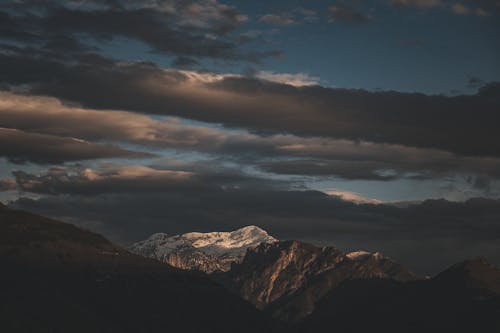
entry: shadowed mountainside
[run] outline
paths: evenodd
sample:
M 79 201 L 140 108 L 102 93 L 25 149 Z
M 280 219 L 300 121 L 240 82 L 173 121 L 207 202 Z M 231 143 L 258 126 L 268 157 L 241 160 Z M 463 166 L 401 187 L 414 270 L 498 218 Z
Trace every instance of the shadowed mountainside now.
M 329 293 L 318 305 L 315 311 L 301 325 L 301 332 L 331 332 L 331 326 L 341 332 L 364 332 L 378 330 L 385 332 L 407 332 L 411 333 L 424 332 L 438 333 L 445 332 L 500 332 L 500 270 L 491 265 L 482 257 L 458 263 L 432 279 L 403 283 L 392 280 L 359 280 L 347 281 Z
M 0 206 L 0 263 L 2 270 L 0 277 L 0 330 L 6 332 L 156 332 L 160 331 L 191 332 L 278 332 L 280 328 L 256 309 L 200 274 L 178 270 L 152 260 L 133 255 L 109 242 L 99 235 L 82 230 L 74 226 L 24 212 L 11 210 Z

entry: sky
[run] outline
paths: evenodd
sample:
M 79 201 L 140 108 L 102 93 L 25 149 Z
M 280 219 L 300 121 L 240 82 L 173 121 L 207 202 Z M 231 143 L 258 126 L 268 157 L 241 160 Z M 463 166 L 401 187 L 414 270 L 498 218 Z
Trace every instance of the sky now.
M 8 205 L 64 220 L 104 234 L 115 242 L 126 245 L 157 232 L 176 233 L 192 231 L 228 230 L 255 223 L 278 237 L 300 239 L 318 244 L 333 244 L 344 250 L 364 249 L 384 252 L 423 273 L 434 272 L 445 265 L 469 256 L 483 255 L 500 264 L 500 42 L 500 2 L 496 0 L 264 1 L 174 0 L 42 1 L 18 0 L 0 2 L 0 200 Z

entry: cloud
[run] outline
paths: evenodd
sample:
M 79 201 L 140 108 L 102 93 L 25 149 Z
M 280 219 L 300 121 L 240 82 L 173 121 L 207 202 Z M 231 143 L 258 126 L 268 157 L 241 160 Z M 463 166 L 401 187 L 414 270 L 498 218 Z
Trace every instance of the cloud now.
M 469 76 L 467 82 L 467 87 L 474 89 L 476 89 L 480 88 L 486 84 L 484 81 L 477 77 L 473 76 Z
M 492 14 L 498 14 L 500 11 L 500 2 L 497 0 L 470 0 L 454 1 L 432 0 L 390 0 L 391 5 L 398 7 L 414 7 L 432 9 L 436 8 L 448 10 L 452 13 L 458 15 L 465 15 L 474 14 L 478 16 L 488 16 Z
M 305 73 L 296 73 L 292 74 L 288 73 L 276 73 L 272 71 L 259 71 L 253 75 L 259 79 L 293 86 L 295 87 L 310 86 L 319 85 L 320 81 L 320 78 L 311 76 Z
M 248 175 L 241 171 L 223 167 L 222 165 L 212 161 L 212 166 L 217 165 L 217 167 L 211 167 L 199 162 L 190 162 L 173 160 L 167 162 L 157 166 L 102 164 L 96 168 L 85 167 L 80 165 L 72 166 L 54 166 L 45 171 L 34 174 L 18 170 L 12 172 L 18 190 L 29 193 L 59 195 L 82 195 L 86 196 L 99 194 L 128 193 L 184 192 L 188 193 L 202 191 L 241 189 L 258 189 L 262 191 L 273 189 L 288 188 L 292 185 L 288 182 L 266 179 Z
M 294 9 L 294 12 L 301 17 L 303 21 L 308 22 L 314 22 L 318 20 L 318 15 L 317 11 L 308 8 L 302 7 L 298 7 Z
M 369 15 L 366 15 L 347 5 L 343 4 L 337 4 L 329 7 L 328 10 L 331 22 L 342 21 L 354 23 L 367 23 L 373 20 Z
M 379 92 L 311 86 L 296 87 L 260 79 L 237 76 L 160 69 L 148 64 L 126 63 L 85 66 L 69 66 L 25 56 L 3 54 L 0 59 L 5 68 L 3 79 L 4 84 L 31 85 L 31 92 L 52 95 L 82 104 L 87 107 L 102 109 L 116 109 L 181 117 L 268 132 L 285 132 L 297 135 L 322 136 L 340 139 L 360 140 L 446 150 L 459 154 L 498 156 L 500 139 L 495 141 L 496 129 L 494 125 L 498 122 L 498 83 L 491 83 L 483 86 L 476 95 L 444 96 L 386 91 Z M 44 80 L 49 71 L 53 79 L 49 82 Z
M 187 125 L 175 119 L 170 119 L 161 121 L 152 119 L 148 116 L 135 113 L 116 110 L 98 110 L 66 105 L 56 98 L 38 96 L 22 95 L 4 91 L 0 91 L 0 123 L 5 126 L 18 129 L 64 137 L 71 136 L 82 139 L 94 141 L 105 141 L 126 142 L 161 147 L 169 147 L 180 148 L 198 146 L 200 150 L 205 146 L 212 146 L 212 150 L 223 141 L 226 134 L 218 130 L 207 127 Z
M 50 169 L 44 174 L 34 175 L 21 171 L 13 171 L 18 190 L 31 193 L 94 195 L 100 193 L 114 193 L 127 192 L 131 193 L 148 192 L 156 192 L 165 191 L 165 189 L 174 190 L 180 186 L 189 186 L 190 182 L 194 177 L 193 173 L 185 171 L 155 169 L 143 166 L 119 166 L 105 165 L 99 170 L 94 170 L 89 168 L 75 167 L 54 167 Z
M 0 128 L 0 156 L 7 157 L 12 163 L 21 163 L 30 162 L 44 164 L 59 163 L 67 161 L 74 161 L 104 158 L 138 158 L 151 157 L 151 154 L 126 150 L 113 145 L 97 144 L 69 137 L 62 137 L 50 135 L 25 132 L 20 130 L 5 128 Z
M 477 8 L 470 7 L 461 3 L 455 3 L 451 5 L 451 10 L 454 14 L 461 15 L 467 15 L 474 14 L 481 17 L 489 16 L 490 15 L 490 11 L 488 11 L 480 7 L 475 7 Z M 490 8 L 493 6 L 486 6 L 492 11 L 500 11 L 500 2 L 497 2 L 497 8 Z M 471 6 L 476 4 L 473 1 L 470 5 Z
M 125 244 L 145 238 L 156 231 L 174 234 L 196 230 L 201 231 L 229 230 L 250 224 L 258 224 L 280 239 L 300 239 L 324 245 L 334 245 L 347 250 L 365 249 L 372 251 L 377 250 L 402 262 L 419 273 L 430 274 L 466 257 L 485 255 L 496 264 L 500 263 L 500 223 L 500 202 L 496 200 L 478 199 L 461 202 L 450 202 L 442 200 L 433 200 L 403 208 L 381 204 L 356 204 L 316 191 L 298 191 L 214 186 L 204 190 L 164 186 L 164 191 L 143 191 L 110 193 L 81 196 L 75 195 L 44 196 L 36 200 L 22 198 L 10 203 L 12 207 L 24 209 L 70 221 L 102 233 L 114 240 Z
M 324 192 L 326 193 L 326 194 L 337 197 L 341 198 L 343 200 L 353 202 L 359 204 L 382 204 L 382 201 L 376 199 L 372 199 L 364 197 L 356 193 L 348 191 L 336 190 L 329 190 Z
M 451 6 L 453 13 L 460 15 L 464 15 L 469 14 L 471 10 L 467 7 L 464 5 L 460 3 L 456 3 Z
M 496 15 L 500 14 L 500 1 L 496 0 L 468 0 L 467 3 L 468 3 L 470 7 L 474 7 L 475 9 L 475 14 L 479 16 L 485 16 Z
M 404 7 L 409 7 L 411 6 L 416 7 L 420 7 L 429 8 L 436 7 L 442 5 L 442 1 L 440 0 L 390 0 L 390 3 L 395 6 Z
M 265 14 L 260 16 L 259 21 L 267 24 L 281 26 L 288 26 L 300 23 L 307 23 L 314 22 L 318 20 L 318 15 L 316 11 L 307 8 L 301 7 L 296 7 L 291 10 L 287 11 L 283 11 L 279 13 L 271 13 Z
M 386 181 L 393 180 L 399 177 L 398 173 L 391 169 L 387 172 L 388 167 L 382 163 L 367 161 L 349 161 L 343 160 L 335 161 L 306 159 L 300 160 L 287 160 L 261 163 L 260 167 L 265 171 L 278 174 L 293 175 L 324 176 L 334 176 L 349 180 L 371 180 Z
M 135 40 L 148 46 L 152 51 L 181 57 L 223 59 L 227 60 L 255 62 L 271 54 L 266 52 L 247 52 L 240 49 L 235 32 L 248 18 L 233 7 L 214 0 L 184 1 L 112 1 L 108 2 L 90 1 L 76 5 L 72 2 L 49 1 L 41 3 L 37 1 L 23 1 L 22 4 L 11 3 L 0 8 L 7 29 L 0 29 L 0 35 L 19 42 L 39 49 L 58 50 L 71 54 L 76 52 L 71 46 L 78 45 L 78 49 L 89 48 L 120 37 Z
M 437 179 L 449 176 L 487 175 L 491 179 L 499 179 L 500 175 L 498 171 L 500 160 L 496 158 L 460 157 L 446 152 L 426 149 L 416 149 L 397 146 L 337 141 L 338 147 L 326 148 L 322 152 L 314 151 L 314 143 L 302 145 L 303 152 L 295 151 L 295 157 L 284 159 L 258 162 L 259 167 L 266 171 L 280 174 L 318 176 L 334 176 L 351 180 L 361 179 L 368 180 L 392 180 L 400 178 L 417 179 Z M 296 157 L 303 154 L 303 158 Z M 291 152 L 288 156 L 294 156 Z M 370 147 L 373 151 L 369 151 Z
M 259 18 L 259 21 L 264 23 L 283 26 L 291 25 L 295 23 L 296 23 L 294 18 L 289 14 L 265 14 Z
M 404 177 L 417 178 L 437 178 L 455 174 L 469 175 L 486 174 L 493 178 L 500 178 L 500 159 L 459 156 L 443 150 L 415 148 L 399 145 L 317 137 L 304 137 L 287 134 L 260 135 L 243 130 L 232 130 L 210 127 L 205 124 L 192 125 L 175 118 L 157 119 L 136 113 L 116 110 L 99 110 L 67 105 L 55 98 L 49 97 L 16 94 L 11 92 L 0 92 L 0 124 L 20 130 L 61 137 L 63 145 L 70 136 L 96 143 L 103 142 L 113 142 L 117 144 L 135 144 L 150 149 L 169 149 L 177 151 L 195 151 L 238 162 L 248 166 L 254 166 L 273 173 L 286 174 L 333 176 L 349 179 L 391 180 Z M 213 82 L 220 79 L 210 75 L 191 72 L 182 72 L 187 76 L 186 80 Z
M 489 16 L 490 14 L 488 12 L 481 8 L 477 8 L 475 12 L 477 14 L 475 15 L 482 16 Z
M 199 62 L 192 58 L 182 56 L 176 58 L 173 63 L 173 66 L 179 68 L 191 67 L 194 66 L 199 65 Z

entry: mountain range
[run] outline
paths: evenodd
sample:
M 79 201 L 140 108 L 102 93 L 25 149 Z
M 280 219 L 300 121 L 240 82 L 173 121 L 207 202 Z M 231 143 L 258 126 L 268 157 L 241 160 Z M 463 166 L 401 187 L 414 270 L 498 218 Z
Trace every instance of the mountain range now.
M 433 277 L 422 277 L 412 273 L 402 265 L 379 253 L 360 251 L 345 253 L 332 246 L 320 247 L 295 240 L 279 241 L 254 225 L 230 232 L 191 233 L 180 235 L 156 234 L 125 249 L 111 243 L 99 235 L 62 222 L 0 206 L 0 298 L 0 330 L 7 332 L 156 332 L 162 331 L 191 332 L 488 332 L 500 332 L 500 271 L 482 257 L 458 263 Z
M 129 250 L 133 253 L 158 260 L 178 268 L 209 273 L 210 278 L 277 319 L 287 322 L 299 322 L 313 311 L 316 303 L 327 293 L 344 281 L 355 279 L 392 279 L 398 281 L 413 281 L 421 278 L 411 272 L 401 265 L 377 252 L 373 253 L 362 251 L 344 253 L 332 246 L 326 247 L 319 247 L 299 241 L 279 241 L 257 226 L 247 226 L 231 232 L 213 232 L 205 233 L 195 232 L 171 236 L 161 233 L 154 234 L 146 240 L 130 245 Z

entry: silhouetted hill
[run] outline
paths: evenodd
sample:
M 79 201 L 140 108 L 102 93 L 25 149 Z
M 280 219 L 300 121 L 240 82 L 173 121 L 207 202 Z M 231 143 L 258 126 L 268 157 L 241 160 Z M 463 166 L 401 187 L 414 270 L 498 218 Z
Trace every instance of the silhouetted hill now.
M 341 332 L 363 332 L 372 331 L 417 333 L 418 332 L 500 332 L 500 296 L 498 292 L 500 272 L 483 259 L 476 259 L 459 263 L 432 279 L 404 283 L 388 280 L 359 280 L 347 281 L 327 295 L 318 305 L 315 312 L 302 323 L 300 332 L 332 332 L 332 327 Z
M 280 328 L 251 306 L 200 274 L 181 271 L 152 260 L 133 255 L 109 242 L 101 236 L 78 228 L 74 226 L 31 214 L 0 207 L 0 266 L 2 270 L 0 277 L 0 331 L 5 332 L 204 332 L 277 332 Z
M 439 274 L 434 279 L 435 283 L 440 283 L 447 286 L 448 288 L 453 287 L 457 289 L 462 289 L 469 290 L 472 294 L 487 297 L 495 295 L 500 295 L 500 270 L 492 265 L 483 257 L 479 257 L 474 259 L 461 262 L 456 264 Z

